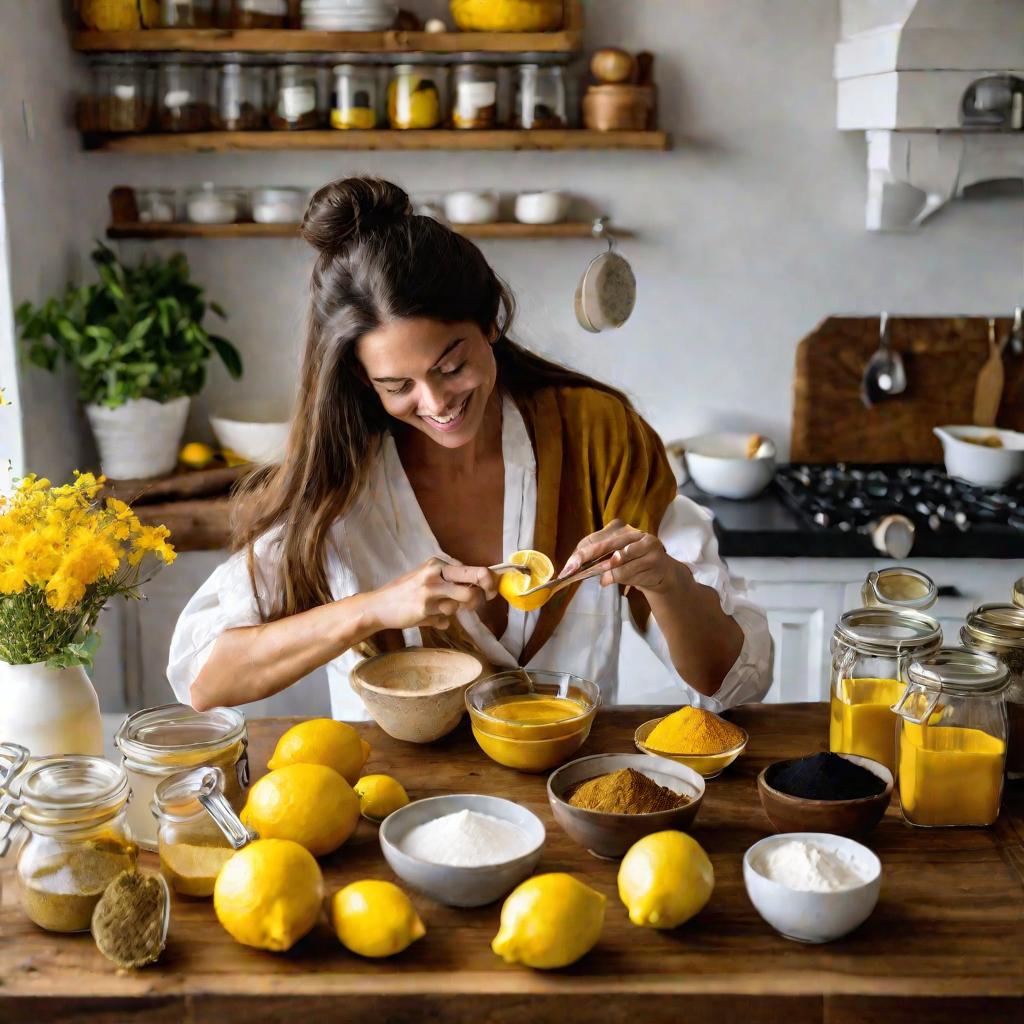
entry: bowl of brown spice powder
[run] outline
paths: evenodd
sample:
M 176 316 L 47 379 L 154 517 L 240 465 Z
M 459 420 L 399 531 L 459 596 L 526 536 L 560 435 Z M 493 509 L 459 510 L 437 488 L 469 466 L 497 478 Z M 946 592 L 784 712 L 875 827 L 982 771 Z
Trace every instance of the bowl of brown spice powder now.
M 697 771 L 667 759 L 645 754 L 598 754 L 577 759 L 554 771 L 549 777 L 547 787 L 549 800 L 555 819 L 568 834 L 595 856 L 612 859 L 621 858 L 633 844 L 645 835 L 665 830 L 685 831 L 695 819 L 703 799 L 706 783 Z

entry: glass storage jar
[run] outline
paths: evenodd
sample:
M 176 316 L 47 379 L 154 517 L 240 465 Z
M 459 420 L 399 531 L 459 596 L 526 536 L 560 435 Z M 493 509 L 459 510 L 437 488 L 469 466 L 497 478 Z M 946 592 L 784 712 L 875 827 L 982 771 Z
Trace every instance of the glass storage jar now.
M 452 97 L 450 121 L 454 129 L 494 129 L 498 123 L 498 73 L 496 67 L 482 64 L 465 64 L 453 66 L 451 73 L 451 91 Z
M 258 63 L 254 57 L 239 53 L 230 53 L 223 56 L 224 63 L 217 65 L 213 72 L 214 80 L 211 119 L 212 127 L 217 130 L 230 131 L 258 130 L 264 126 L 265 104 L 265 67 Z
M 149 188 L 136 190 L 136 199 L 139 221 L 145 223 L 173 223 L 177 218 L 178 195 L 176 189 Z
M 157 785 L 168 776 L 188 768 L 208 766 L 221 768 L 225 777 L 224 792 L 231 805 L 240 811 L 249 781 L 246 724 L 241 712 L 230 708 L 219 708 L 199 713 L 186 705 L 170 704 L 140 711 L 127 717 L 115 736 L 115 743 L 122 754 L 132 793 L 128 808 L 128 817 L 135 840 L 146 850 L 157 850 L 156 824 L 150 811 Z
M 159 25 L 165 28 L 209 28 L 215 24 L 216 0 L 160 0 Z
M 150 127 L 153 115 L 152 72 L 148 65 L 132 54 L 110 54 L 93 62 L 91 95 L 81 104 L 78 118 L 80 131 L 88 132 L 121 133 L 143 133 Z
M 1015 605 L 991 603 L 982 605 L 968 614 L 960 635 L 962 644 L 968 649 L 993 654 L 1005 664 L 1009 672 L 1009 682 L 1005 697 L 1008 730 L 1006 768 L 1008 777 L 1012 779 L 1024 778 L 1024 610 Z
M 319 128 L 324 122 L 324 109 L 320 69 L 315 59 L 290 54 L 281 59 L 281 63 L 271 68 L 270 73 L 271 85 L 268 106 L 268 123 L 270 128 L 276 130 L 303 130 Z
M 899 716 L 897 747 L 897 784 L 904 818 L 912 824 L 926 827 L 991 825 L 999 815 L 1006 755 L 1007 723 L 1003 697 L 1010 677 L 1006 666 L 995 656 L 959 647 L 944 647 L 909 663 L 907 689 L 894 709 Z
M 914 610 L 879 607 L 850 610 L 842 615 L 831 639 L 830 716 L 830 751 L 868 757 L 895 771 L 897 722 L 891 708 L 902 697 L 906 682 L 906 668 L 912 658 L 931 653 L 942 645 L 941 625 L 934 619 Z
M 173 55 L 157 64 L 156 120 L 158 128 L 165 132 L 191 132 L 207 130 L 210 126 L 210 108 L 208 82 L 209 61 L 194 59 L 186 62 Z
M 136 868 L 137 850 L 126 821 L 125 806 L 130 793 L 125 769 L 98 757 L 79 755 L 45 758 L 17 773 L 28 757 L 28 750 L 4 743 L 0 753 L 9 766 L 1 814 L 7 828 L 0 840 L 0 853 L 6 848 L 11 830 L 19 823 L 28 833 L 18 852 L 15 871 L 21 905 L 27 917 L 40 927 L 54 932 L 78 932 L 90 929 L 93 910 L 109 883 L 122 871 Z
M 377 127 L 379 102 L 377 69 L 371 66 L 351 64 L 338 64 L 333 69 L 333 94 L 330 123 L 333 128 L 343 130 L 369 130 Z
M 220 768 L 201 767 L 172 775 L 157 785 L 151 810 L 157 822 L 158 848 L 161 871 L 169 885 L 179 895 L 201 898 L 211 897 L 218 872 L 233 853 L 254 838 L 237 817 L 224 795 L 225 776 Z
M 526 129 L 564 129 L 567 124 L 566 84 L 562 67 L 531 64 L 519 65 L 513 119 L 515 128 Z
M 918 570 L 905 566 L 893 566 L 869 572 L 862 589 L 861 597 L 865 607 L 887 606 L 924 611 L 934 606 L 938 596 L 937 587 L 932 579 Z
M 267 28 L 274 29 L 287 27 L 288 15 L 288 0 L 220 0 L 219 22 L 226 27 L 241 29 Z
M 388 118 L 391 128 L 405 130 L 430 129 L 438 127 L 442 122 L 443 68 L 411 64 L 399 64 L 394 66 L 388 88 Z
M 302 221 L 308 201 L 308 192 L 305 188 L 291 187 L 264 187 L 250 190 L 250 205 L 253 222 L 267 224 L 298 224 Z

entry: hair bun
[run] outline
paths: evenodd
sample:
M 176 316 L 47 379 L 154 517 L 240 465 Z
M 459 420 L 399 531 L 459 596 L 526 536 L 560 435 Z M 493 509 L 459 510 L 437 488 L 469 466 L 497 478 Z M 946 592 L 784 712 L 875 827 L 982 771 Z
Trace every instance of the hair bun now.
M 306 241 L 323 254 L 329 256 L 337 255 L 357 236 L 397 222 L 412 213 L 410 199 L 405 191 L 393 183 L 378 178 L 357 177 L 337 180 L 319 189 L 310 202 L 303 219 L 301 232 Z

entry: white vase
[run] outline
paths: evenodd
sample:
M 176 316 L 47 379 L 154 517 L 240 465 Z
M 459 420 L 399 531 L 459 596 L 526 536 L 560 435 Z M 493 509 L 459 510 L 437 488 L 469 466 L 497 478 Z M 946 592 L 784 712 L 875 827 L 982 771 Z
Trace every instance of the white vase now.
M 130 400 L 113 409 L 97 404 L 87 404 L 86 412 L 96 440 L 103 474 L 114 480 L 150 478 L 168 473 L 177 465 L 179 448 L 189 409 L 190 398 L 183 396 L 162 404 L 146 398 Z
M 18 743 L 28 748 L 33 758 L 65 754 L 85 754 L 104 756 L 103 728 L 97 695 L 84 667 L 50 668 L 43 662 L 16 666 L 0 661 L 0 741 Z

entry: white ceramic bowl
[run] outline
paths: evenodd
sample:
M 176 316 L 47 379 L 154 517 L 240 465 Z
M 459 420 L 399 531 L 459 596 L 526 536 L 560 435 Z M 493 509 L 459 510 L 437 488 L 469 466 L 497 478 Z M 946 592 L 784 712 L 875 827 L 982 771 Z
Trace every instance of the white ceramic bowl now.
M 526 224 L 551 224 L 563 222 L 568 212 L 569 204 L 569 195 L 558 191 L 544 191 L 546 192 L 524 193 L 517 196 L 515 203 L 515 217 L 518 222 Z
M 751 434 L 737 432 L 708 433 L 682 442 L 685 452 L 685 467 L 693 481 L 701 490 L 709 494 L 734 499 L 749 499 L 761 493 L 773 479 L 776 470 L 775 445 L 769 439 L 763 443 L 759 454 L 753 458 L 747 458 L 747 448 Z
M 284 457 L 289 428 L 288 412 L 282 403 L 254 400 L 229 406 L 210 416 L 211 425 L 219 444 L 247 461 L 258 463 L 281 461 Z
M 499 218 L 499 197 L 493 192 L 457 191 L 447 195 L 444 200 L 445 218 L 452 224 L 461 225 L 495 223 Z
M 743 860 L 743 873 L 748 896 L 762 918 L 784 937 L 807 943 L 825 943 L 842 937 L 861 925 L 871 914 L 877 902 L 881 880 L 881 862 L 871 850 L 852 839 L 825 833 L 804 832 L 774 835 L 760 841 L 747 850 Z M 771 880 L 759 872 L 755 866 L 768 847 L 788 841 L 805 841 L 844 854 L 866 880 L 860 886 L 836 892 L 808 892 L 795 890 Z
M 525 808 L 511 801 L 495 797 L 471 794 L 454 794 L 415 801 L 389 815 L 380 826 L 379 839 L 384 857 L 394 871 L 404 882 L 440 903 L 458 907 L 482 906 L 500 899 L 531 874 L 539 861 L 546 837 L 544 826 L 538 817 Z M 523 829 L 532 843 L 526 853 L 500 864 L 470 867 L 433 864 L 411 856 L 401 849 L 402 841 L 411 829 L 434 819 L 468 809 L 507 821 Z
M 985 487 L 1000 487 L 1024 474 L 1024 434 L 995 428 L 967 425 L 935 427 L 934 432 L 943 445 L 945 465 L 948 474 L 975 485 Z M 969 441 L 964 438 L 986 438 L 996 436 L 1002 443 L 1002 448 L 990 447 Z

